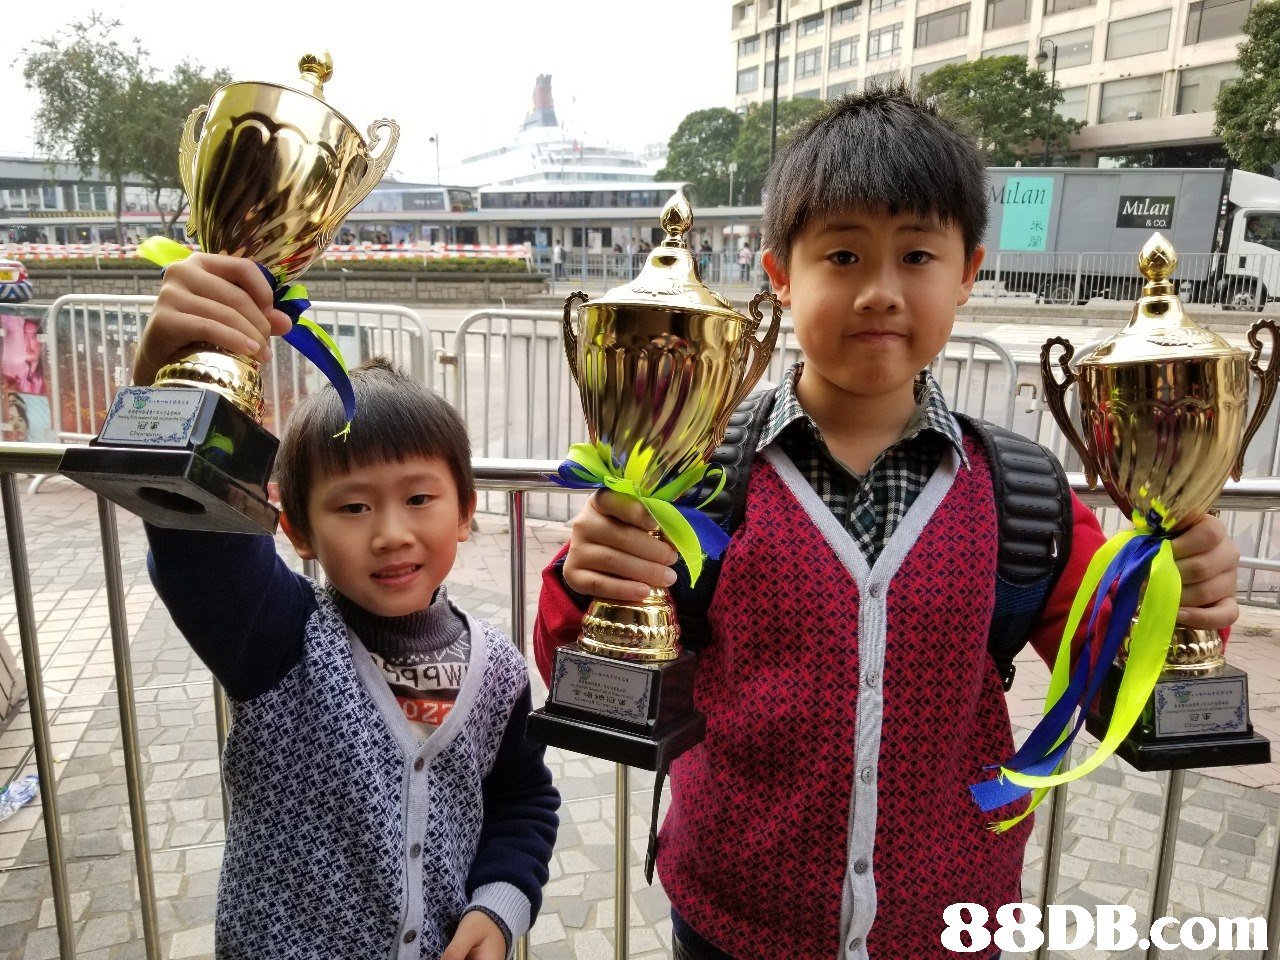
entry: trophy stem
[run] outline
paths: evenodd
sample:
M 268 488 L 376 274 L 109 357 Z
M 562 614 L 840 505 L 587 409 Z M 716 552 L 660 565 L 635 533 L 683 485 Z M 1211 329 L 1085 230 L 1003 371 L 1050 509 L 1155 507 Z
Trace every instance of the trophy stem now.
M 261 424 L 265 407 L 259 362 L 228 352 L 208 344 L 195 344 L 195 349 L 158 369 L 153 387 L 197 387 L 215 392 L 225 397 L 257 423 Z
M 1221 673 L 1226 663 L 1223 651 L 1223 644 L 1219 631 L 1176 626 L 1170 640 L 1161 679 L 1177 678 L 1210 677 Z M 1116 663 L 1124 667 L 1128 659 L 1129 641 L 1127 637 L 1117 657 Z
M 594 599 L 583 620 L 583 632 L 578 642 L 581 647 L 589 652 L 618 659 L 652 663 L 673 660 L 679 656 L 678 640 L 680 631 L 676 611 L 669 592 L 666 588 L 653 588 L 644 600 L 635 605 Z

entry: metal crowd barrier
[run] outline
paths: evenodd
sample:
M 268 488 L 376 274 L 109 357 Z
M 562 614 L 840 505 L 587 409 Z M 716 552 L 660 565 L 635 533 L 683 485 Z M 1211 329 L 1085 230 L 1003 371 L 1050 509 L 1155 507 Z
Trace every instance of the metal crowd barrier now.
M 152 296 L 72 295 L 57 298 L 46 313 L 44 334 L 49 358 L 53 431 L 60 441 L 75 443 L 97 435 L 116 391 L 127 382 L 140 336 L 156 298 Z M 412 309 L 394 305 L 319 301 L 312 304 L 310 317 L 336 340 L 351 367 L 374 354 L 386 355 L 407 373 L 431 386 L 435 380 L 435 351 L 439 345 L 426 321 Z M 295 402 L 324 383 L 322 374 L 291 349 L 277 345 L 270 362 L 262 368 L 264 392 L 268 405 L 267 427 L 277 435 Z
M 15 480 L 16 473 L 55 473 L 66 446 L 54 444 L 0 443 L 0 500 L 3 506 L 24 668 L 26 672 L 55 921 L 62 959 L 73 960 L 75 948 L 62 821 L 59 815 L 55 774 L 21 504 Z M 144 780 L 131 673 L 130 646 L 114 507 L 99 497 L 98 513 L 133 838 L 141 920 L 148 960 L 160 959 L 160 941 L 145 804 Z M 548 490 L 555 461 L 482 459 L 475 462 L 477 483 L 482 490 L 505 494 L 509 519 L 512 636 L 528 657 L 525 581 L 525 497 Z M 619 764 L 615 778 L 615 958 L 627 957 L 629 929 L 629 770 Z M 1167 780 L 1150 917 L 1160 917 L 1166 912 L 1182 801 L 1185 771 L 1172 771 Z M 1039 905 L 1048 906 L 1056 895 L 1069 787 L 1059 787 L 1049 808 Z M 1218 504 L 1225 510 L 1280 510 L 1280 476 L 1229 483 Z M 1268 958 L 1280 958 L 1280 836 L 1272 856 L 1267 914 Z M 1085 489 L 1082 476 L 1072 475 L 1073 489 L 1094 508 L 1107 502 L 1102 492 Z M 220 745 L 225 735 L 225 713 L 215 708 Z

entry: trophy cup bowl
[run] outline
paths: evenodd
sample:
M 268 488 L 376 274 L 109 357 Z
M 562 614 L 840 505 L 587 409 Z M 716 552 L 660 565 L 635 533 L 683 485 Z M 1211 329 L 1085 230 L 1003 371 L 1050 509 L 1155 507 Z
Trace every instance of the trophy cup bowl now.
M 1245 450 L 1265 417 L 1276 389 L 1280 332 L 1272 319 L 1257 320 L 1249 332 L 1252 354 L 1231 345 L 1186 317 L 1169 277 L 1176 266 L 1176 253 L 1165 238 L 1156 233 L 1142 249 L 1138 264 L 1147 281 L 1128 325 L 1071 368 L 1075 349 L 1062 337 L 1051 338 L 1042 347 L 1041 366 L 1047 405 L 1063 433 L 1079 455 L 1090 487 L 1099 482 L 1127 517 L 1142 519 L 1153 531 L 1176 535 L 1206 516 L 1229 477 L 1240 479 Z M 1247 690 L 1244 674 L 1226 665 L 1218 632 L 1176 627 L 1152 706 L 1119 753 L 1142 770 L 1252 760 L 1212 760 L 1213 751 L 1185 739 L 1206 732 L 1244 735 L 1248 724 L 1224 719 L 1229 714 L 1247 717 Z M 1181 683 L 1175 698 L 1185 708 L 1162 715 L 1158 708 L 1164 683 Z M 1125 660 L 1123 650 L 1101 699 L 1114 698 Z M 1079 428 L 1067 410 L 1066 393 L 1074 383 L 1080 405 Z M 1259 399 L 1251 415 L 1248 410 L 1250 371 L 1260 380 Z M 1271 334 L 1271 358 L 1265 370 L 1260 365 L 1263 330 Z M 1090 732 L 1105 730 L 1105 718 L 1090 714 Z M 1053 348 L 1063 350 L 1056 361 L 1063 379 L 1055 377 Z M 1197 678 L 1206 681 L 1189 689 L 1184 685 Z M 1154 742 L 1164 738 L 1166 750 Z
M 703 285 L 684 237 L 692 223 L 692 210 L 679 193 L 665 206 L 661 222 L 669 237 L 651 252 L 645 267 L 633 282 L 592 301 L 578 291 L 566 298 L 563 317 L 565 353 L 579 391 L 590 440 L 605 464 L 633 479 L 642 496 L 650 496 L 683 472 L 707 463 L 724 436 L 731 413 L 761 378 L 772 354 L 781 319 L 781 306 L 770 293 L 757 294 L 745 317 Z M 530 733 L 558 746 L 657 770 L 701 738 L 706 722 L 692 708 L 692 687 L 696 658 L 678 647 L 679 624 L 669 591 L 660 587 L 638 604 L 592 599 L 577 644 L 558 650 L 547 705 L 530 719 Z M 767 300 L 773 307 L 772 322 L 757 339 L 763 317 L 759 304 Z
M 238 82 L 225 85 L 189 115 L 179 145 L 179 171 L 190 202 L 188 231 L 206 252 L 246 257 L 264 266 L 282 287 L 297 278 L 321 255 L 349 212 L 382 179 L 398 141 L 398 126 L 385 118 L 370 125 L 368 146 L 354 125 L 323 100 L 322 84 L 332 76 L 332 63 L 327 55 L 303 57 L 300 67 L 311 94 L 268 83 Z M 274 532 L 280 513 L 265 497 L 278 440 L 261 426 L 264 404 L 260 366 L 256 360 L 206 345 L 196 345 L 160 368 L 152 386 L 125 387 L 118 393 L 101 432 L 87 447 L 68 450 L 61 471 L 157 526 L 253 533 Z M 387 136 L 380 152 L 374 156 L 384 130 Z

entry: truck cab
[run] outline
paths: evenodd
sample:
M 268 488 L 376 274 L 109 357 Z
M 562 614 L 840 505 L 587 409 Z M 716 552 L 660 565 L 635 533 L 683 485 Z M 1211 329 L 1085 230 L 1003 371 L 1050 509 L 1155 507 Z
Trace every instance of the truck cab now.
M 1222 256 L 1217 299 L 1225 309 L 1256 310 L 1270 300 L 1280 299 L 1280 180 L 1236 169 L 1231 175 L 1221 251 Z

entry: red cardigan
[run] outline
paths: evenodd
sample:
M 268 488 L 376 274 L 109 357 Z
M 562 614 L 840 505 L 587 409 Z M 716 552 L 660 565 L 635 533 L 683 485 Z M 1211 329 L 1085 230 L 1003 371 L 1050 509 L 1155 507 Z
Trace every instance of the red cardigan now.
M 1013 747 L 1003 690 L 985 643 L 994 597 L 996 530 L 989 473 L 979 445 L 966 439 L 971 469 L 962 468 L 886 586 L 877 643 L 883 675 L 872 680 L 874 707 L 862 722 L 880 724 L 873 771 L 855 757 L 860 730 L 857 703 L 867 703 L 867 668 L 859 661 L 859 586 L 803 505 L 773 467 L 762 459 L 754 466 L 743 523 L 734 534 L 709 613 L 714 640 L 701 656 L 694 700 L 708 719 L 708 737 L 672 767 L 672 804 L 659 841 L 658 870 L 674 907 L 694 930 L 737 960 L 836 956 L 858 925 L 848 920 L 852 901 L 876 917 L 865 939 L 871 957 L 952 958 L 940 942 L 945 907 L 960 900 L 984 903 L 990 910 L 1021 899 L 1019 880 L 1031 820 L 998 837 L 985 825 L 1012 810 L 982 815 L 969 796 L 968 785 L 987 776 L 983 766 L 1007 759 Z M 1032 642 L 1051 661 L 1077 585 L 1102 536 L 1093 515 L 1077 501 L 1070 561 Z M 535 654 L 545 679 L 555 646 L 576 639 L 582 614 L 553 568 L 547 569 L 535 629 Z M 874 822 L 874 845 L 855 850 L 854 814 Z

